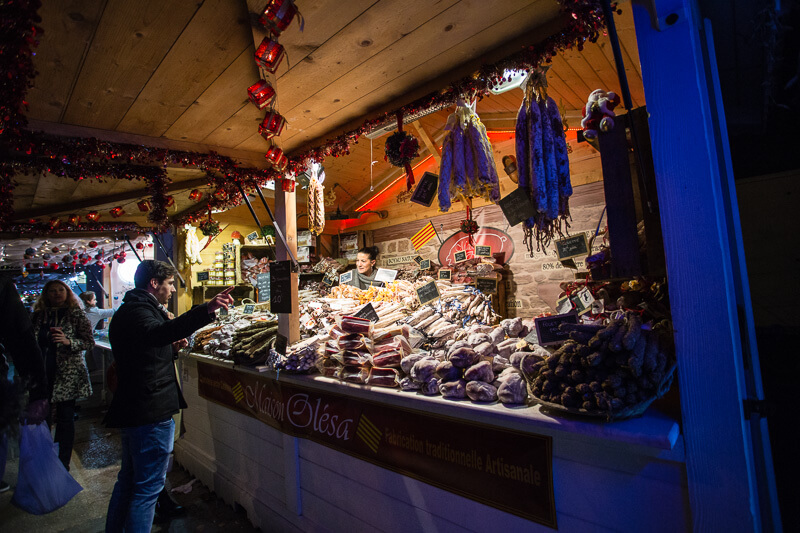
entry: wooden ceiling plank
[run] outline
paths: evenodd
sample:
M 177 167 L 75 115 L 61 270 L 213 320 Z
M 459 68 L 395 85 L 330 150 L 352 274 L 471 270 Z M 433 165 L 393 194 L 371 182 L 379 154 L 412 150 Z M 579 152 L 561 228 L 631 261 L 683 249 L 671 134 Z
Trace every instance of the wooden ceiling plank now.
M 565 105 L 570 108 L 580 108 L 582 104 L 593 90 L 587 82 L 572 66 L 573 65 L 564 58 L 560 56 L 553 59 L 553 67 L 548 72 L 548 79 L 552 76 L 556 76 L 562 80 L 565 86 L 569 88 L 575 95 L 575 98 L 565 101 Z
M 398 107 L 400 102 L 408 102 L 446 84 L 449 79 L 457 79 L 487 63 L 497 61 L 519 49 L 520 41 L 534 42 L 548 35 L 561 23 L 556 6 L 545 1 L 533 3 L 509 16 L 506 3 L 481 6 L 481 12 L 502 14 L 503 18 L 494 17 L 495 24 L 475 23 L 474 10 L 449 10 L 422 27 L 411 44 L 404 46 L 392 46 L 382 53 L 374 56 L 360 67 L 338 80 L 328 88 L 328 94 L 340 96 L 341 103 L 321 102 L 307 105 L 314 111 L 300 124 L 295 124 L 285 142 L 290 151 L 328 134 L 336 124 L 347 123 L 346 128 L 355 123 L 361 123 L 371 110 Z M 512 40 L 490 51 L 485 48 L 495 44 L 497 31 L 503 31 Z M 436 55 L 431 55 L 430 44 L 434 40 L 448 46 L 446 50 Z M 442 30 L 454 20 L 468 27 L 459 31 L 459 23 L 450 33 Z M 398 65 L 402 67 L 394 78 L 387 72 L 391 69 L 397 69 Z M 372 88 L 369 92 L 352 89 L 359 86 Z M 451 69 L 446 75 L 435 75 Z M 404 87 L 415 87 L 412 92 Z M 395 102 L 387 107 L 386 102 Z
M 601 45 L 607 44 L 607 41 L 598 41 L 598 43 L 586 43 L 582 52 L 585 60 L 595 72 L 602 84 L 594 89 L 602 89 L 605 91 L 613 91 L 620 95 L 620 86 L 613 61 L 609 62 L 607 57 L 601 49 Z
M 411 123 L 415 128 L 417 132 L 427 148 L 428 153 L 432 154 L 436 162 L 437 166 L 441 164 L 441 155 L 440 151 L 437 146 L 435 146 L 427 131 L 425 129 L 418 121 Z
M 580 107 L 581 103 L 586 100 L 581 93 L 587 89 L 576 86 L 565 81 L 558 73 L 552 70 L 548 72 L 548 94 L 551 88 L 557 90 L 561 98 L 555 100 L 558 104 L 560 99 L 566 102 L 566 107 L 571 108 Z M 589 96 L 587 91 L 586 96 Z
M 246 89 L 251 84 L 256 82 L 259 78 L 258 70 L 253 58 L 254 49 L 252 45 L 248 45 L 236 59 L 184 112 L 170 127 L 163 135 L 168 138 L 201 142 L 223 123 L 238 113 L 244 104 L 254 106 L 249 101 Z
M 278 85 L 280 109 L 286 114 L 309 101 L 314 101 L 328 96 L 334 83 L 362 67 L 367 62 L 401 41 L 418 40 L 419 30 L 445 11 L 449 12 L 462 3 L 455 0 L 444 0 L 420 9 L 412 2 L 382 1 L 376 3 L 300 62 L 296 62 L 288 72 L 279 78 Z M 352 76 L 347 83 L 351 92 L 356 86 L 368 91 L 369 82 L 353 83 Z M 424 47 L 418 46 L 416 50 L 408 50 L 409 54 L 421 53 Z M 313 113 L 308 118 L 315 120 L 317 115 Z M 389 69 L 391 64 L 387 63 L 382 68 Z M 332 97 L 330 103 L 337 103 L 337 99 Z M 318 83 L 308 83 L 313 79 Z M 302 112 L 306 107 L 297 112 Z
M 224 122 L 202 140 L 209 145 L 227 146 L 237 150 L 252 153 L 260 153 L 262 164 L 267 165 L 263 155 L 271 144 L 258 133 L 258 127 L 267 113 L 263 110 L 258 110 L 250 101 L 244 105 L 229 119 Z
M 101 18 L 106 0 L 72 0 L 57 2 L 43 2 L 38 13 L 42 20 L 43 33 L 32 62 L 38 73 L 26 97 L 29 104 L 28 117 L 44 120 L 59 121 L 69 100 L 70 94 L 80 73 L 86 52 Z
M 80 75 L 63 118 L 66 123 L 111 130 L 116 127 L 182 31 L 197 10 L 197 4 L 190 2 L 164 2 L 160 0 L 141 0 L 134 2 L 123 0 L 109 0 L 102 19 L 90 47 Z
M 162 61 L 116 128 L 120 131 L 155 136 L 162 136 L 177 118 L 198 98 L 241 53 L 249 45 L 251 38 L 249 16 L 243 3 L 226 0 L 205 0 Z

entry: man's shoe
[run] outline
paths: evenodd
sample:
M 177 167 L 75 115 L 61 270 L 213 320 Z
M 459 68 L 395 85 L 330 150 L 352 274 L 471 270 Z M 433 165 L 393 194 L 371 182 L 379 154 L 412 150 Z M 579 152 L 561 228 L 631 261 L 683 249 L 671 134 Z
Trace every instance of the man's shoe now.
M 166 492 L 162 492 L 159 496 L 156 505 L 154 522 L 158 523 L 172 519 L 186 514 L 186 509 L 176 503 L 168 496 Z
M 11 488 L 9 484 L 3 481 L 0 481 L 0 493 L 3 493 L 7 491 Z

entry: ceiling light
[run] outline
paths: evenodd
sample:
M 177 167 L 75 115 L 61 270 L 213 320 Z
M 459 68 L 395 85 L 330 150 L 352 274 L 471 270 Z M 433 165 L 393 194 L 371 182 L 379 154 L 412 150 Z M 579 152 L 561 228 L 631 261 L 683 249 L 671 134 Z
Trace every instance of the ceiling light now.
M 528 74 L 527 70 L 505 69 L 503 75 L 504 81 L 493 87 L 489 91 L 494 94 L 500 94 L 522 86 L 526 81 Z

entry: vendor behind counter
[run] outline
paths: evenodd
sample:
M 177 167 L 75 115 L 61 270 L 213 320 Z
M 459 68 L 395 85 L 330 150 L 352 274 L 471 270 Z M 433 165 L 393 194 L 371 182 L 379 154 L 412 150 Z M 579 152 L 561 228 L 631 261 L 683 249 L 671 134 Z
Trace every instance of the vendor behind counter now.
M 376 246 L 368 246 L 360 249 L 357 254 L 356 265 L 356 270 L 348 284 L 356 287 L 360 289 L 365 290 L 371 286 L 383 287 L 383 283 L 379 281 L 374 281 L 377 270 L 375 267 L 379 251 Z

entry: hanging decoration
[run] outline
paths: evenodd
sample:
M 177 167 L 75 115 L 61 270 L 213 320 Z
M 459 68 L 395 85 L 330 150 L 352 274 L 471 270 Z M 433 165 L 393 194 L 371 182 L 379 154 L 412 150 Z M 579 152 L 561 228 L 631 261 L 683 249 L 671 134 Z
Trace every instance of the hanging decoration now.
M 203 197 L 203 193 L 197 189 L 195 189 L 191 191 L 189 195 L 189 199 L 194 202 L 199 202 Z
M 137 201 L 137 206 L 140 212 L 148 212 L 152 209 L 152 204 L 149 200 L 145 199 L 138 202 Z
M 285 170 L 288 164 L 288 158 L 284 153 L 282 149 L 275 145 L 272 145 L 268 150 L 265 156 L 266 160 L 272 164 L 275 170 L 281 172 Z
M 80 216 L 79 216 L 75 214 L 70 214 L 67 220 L 69 224 L 73 225 L 77 225 L 80 221 Z
M 307 192 L 308 196 L 307 204 L 309 224 L 309 230 L 314 235 L 318 235 L 322 234 L 325 224 L 325 200 L 324 185 L 325 175 L 324 171 L 319 163 L 312 163 Z
M 165 206 L 168 207 L 173 207 L 175 203 L 174 197 L 170 195 L 171 196 L 167 196 L 165 200 Z
M 438 195 L 440 210 L 444 212 L 449 210 L 454 200 L 478 197 L 496 203 L 500 198 L 499 180 L 490 143 L 484 126 L 471 106 L 467 105 L 464 100 L 460 100 L 454 113 L 449 116 L 445 129 L 448 133 L 445 136 L 442 149 Z
M 282 130 L 286 123 L 286 119 L 273 108 L 265 117 L 259 127 L 259 134 L 261 134 L 264 139 L 269 140 L 273 137 L 281 135 Z
M 387 140 L 385 146 L 385 160 L 387 160 L 394 166 L 404 168 L 406 175 L 406 181 L 407 189 L 410 190 L 415 182 L 411 165 L 411 161 L 419 155 L 419 141 L 414 137 L 403 130 L 403 112 L 397 112 L 397 123 L 398 131 L 392 134 Z
M 281 184 L 282 191 L 290 193 L 295 192 L 296 182 L 293 175 L 292 177 L 287 176 L 280 180 Z
M 549 66 L 533 71 L 528 80 L 523 101 L 518 114 L 516 126 L 516 154 L 519 178 L 518 187 L 526 190 L 538 214 L 524 222 L 524 242 L 532 254 L 535 240 L 537 250 L 544 249 L 556 235 L 562 235 L 569 226 L 569 198 L 572 193 L 570 178 L 568 153 L 558 106 L 552 98 L 548 97 L 546 76 Z
M 255 63 L 266 71 L 274 74 L 279 66 L 285 54 L 284 47 L 267 35 L 261 42 L 255 52 Z
M 247 90 L 250 101 L 259 109 L 263 109 L 273 103 L 276 95 L 274 88 L 266 80 L 262 79 L 251 86 Z
M 56 217 L 53 217 L 49 219 L 49 225 L 50 229 L 54 230 L 59 227 L 61 223 L 60 219 Z
M 199 229 L 203 235 L 209 237 L 213 237 L 220 233 L 220 227 L 218 222 L 211 218 L 211 214 L 209 210 L 208 219 L 199 224 Z
M 120 206 L 116 206 L 118 207 L 112 208 L 109 212 L 109 214 L 114 218 L 118 218 L 125 214 L 125 213 L 124 209 Z
M 91 211 L 85 215 L 86 219 L 91 222 L 96 222 L 99 220 L 100 216 L 98 212 L 96 211 Z
M 583 117 L 581 125 L 585 139 L 596 149 L 599 150 L 598 133 L 610 131 L 614 126 L 615 108 L 620 104 L 620 97 L 615 93 L 611 91 L 607 92 L 601 89 L 597 89 L 590 94 L 582 112 Z
M 259 23 L 278 37 L 291 23 L 296 14 L 300 25 L 300 31 L 303 31 L 304 23 L 302 16 L 292 0 L 269 0 L 263 9 L 258 19 Z

